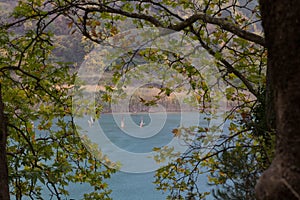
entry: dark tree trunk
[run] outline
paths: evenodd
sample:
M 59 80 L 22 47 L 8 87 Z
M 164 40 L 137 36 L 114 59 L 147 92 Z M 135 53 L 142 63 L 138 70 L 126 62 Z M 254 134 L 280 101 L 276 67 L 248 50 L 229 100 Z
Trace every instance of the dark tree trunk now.
M 275 120 L 276 128 L 276 150 L 275 157 L 269 169 L 264 172 L 257 184 L 256 189 L 256 193 L 257 199 L 265 200 L 300 199 L 300 16 L 300 1 L 266 0 L 260 0 L 261 10 L 266 41 L 266 45 L 268 49 L 268 82 L 270 85 L 266 87 L 271 89 L 272 103 L 269 105 L 274 105 Z
M 0 199 L 3 200 L 10 200 L 9 193 L 8 175 L 6 147 L 7 141 L 7 121 L 6 117 L 4 113 L 4 106 L 2 98 L 2 94 L 1 85 L 0 83 Z

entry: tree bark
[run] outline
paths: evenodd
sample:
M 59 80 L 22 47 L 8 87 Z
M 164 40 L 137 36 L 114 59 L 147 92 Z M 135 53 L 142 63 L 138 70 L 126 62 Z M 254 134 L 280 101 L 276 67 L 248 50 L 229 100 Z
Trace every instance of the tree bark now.
M 6 148 L 7 140 L 7 133 L 8 135 L 7 126 L 7 119 L 4 112 L 4 105 L 2 97 L 1 83 L 0 85 L 0 132 L 1 130 L 0 135 L 0 199 L 3 200 L 9 200 L 10 198 L 9 194 L 9 190 L 8 173 Z
M 299 16 L 300 10 L 300 1 L 264 0 L 260 0 L 262 18 L 265 35 L 265 40 L 268 51 L 268 70 L 267 74 L 268 84 L 267 88 L 270 88 L 273 98 L 270 106 L 274 106 L 276 133 L 276 148 L 275 157 L 270 167 L 262 175 L 256 186 L 256 198 L 262 200 L 300 199 L 300 107 L 300 20 Z

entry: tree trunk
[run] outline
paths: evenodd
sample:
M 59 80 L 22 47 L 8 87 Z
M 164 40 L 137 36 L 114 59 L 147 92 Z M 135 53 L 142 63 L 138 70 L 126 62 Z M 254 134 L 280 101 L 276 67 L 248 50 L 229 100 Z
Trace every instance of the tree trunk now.
M 264 30 L 265 34 L 266 46 L 268 50 L 268 70 L 267 74 L 268 82 L 272 92 L 273 99 L 274 110 L 276 123 L 276 148 L 275 157 L 269 169 L 264 172 L 256 186 L 256 195 L 257 199 L 265 200 L 300 199 L 300 19 L 299 15 L 300 11 L 300 1 L 266 0 L 260 0 L 261 10 Z
M 8 175 L 6 147 L 7 141 L 7 119 L 4 113 L 4 106 L 2 98 L 2 94 L 1 85 L 0 83 L 0 132 L 1 130 L 0 135 L 0 199 L 3 200 L 8 200 L 10 199 L 9 194 L 9 190 Z

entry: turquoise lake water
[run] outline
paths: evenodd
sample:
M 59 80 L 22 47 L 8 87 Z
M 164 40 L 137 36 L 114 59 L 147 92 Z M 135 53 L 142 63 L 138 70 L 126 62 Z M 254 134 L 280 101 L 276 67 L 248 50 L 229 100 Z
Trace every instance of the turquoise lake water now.
M 130 129 L 127 125 L 128 119 L 126 118 L 121 114 L 114 114 L 114 116 L 110 114 L 105 114 L 101 115 L 101 119 L 99 121 L 101 127 L 106 136 L 117 146 L 127 151 L 141 153 L 152 151 L 153 147 L 160 147 L 165 145 L 170 142 L 173 138 L 172 130 L 182 125 L 182 120 L 189 122 L 198 122 L 199 125 L 206 126 L 207 122 L 198 115 L 191 113 L 184 113 L 184 119 L 182 119 L 183 113 L 168 113 L 164 120 L 161 130 L 153 136 L 145 138 L 137 138 L 125 133 L 127 128 Z M 162 200 L 166 198 L 167 194 L 162 193 L 162 191 L 157 191 L 153 182 L 155 180 L 154 176 L 154 172 L 142 173 L 134 173 L 118 172 L 111 177 L 107 182 L 112 190 L 112 198 L 115 200 Z M 158 117 L 157 123 L 161 120 L 160 116 L 156 116 L 152 117 L 147 114 L 133 114 L 129 116 L 134 124 L 130 126 L 139 126 L 142 119 L 145 125 L 141 128 L 135 129 L 141 131 L 138 133 L 145 131 L 149 126 L 157 124 L 152 124 Z M 201 191 L 206 191 L 208 187 L 206 183 L 206 176 L 201 176 L 204 178 L 200 180 L 200 184 L 204 189 Z M 77 199 L 80 194 L 80 185 L 73 191 L 78 194 L 73 199 Z M 120 123 L 123 119 L 125 125 L 124 130 L 120 127 Z M 89 189 L 83 186 L 81 191 L 84 192 L 85 189 Z M 195 120 L 195 116 L 201 119 L 199 120 Z M 91 129 L 97 129 L 97 127 L 91 127 Z M 206 198 L 211 200 L 211 197 Z
M 136 153 L 146 153 L 152 151 L 153 147 L 160 147 L 166 145 L 174 138 L 172 132 L 173 129 L 179 127 L 182 122 L 182 113 L 168 113 L 165 117 L 160 130 L 151 137 L 139 138 L 127 134 L 126 131 L 131 130 L 133 125 L 141 134 L 148 129 L 146 128 L 157 124 L 152 124 L 162 120 L 158 115 L 156 120 L 147 114 L 135 114 L 129 115 L 132 124 L 130 125 L 128 117 L 124 121 L 125 127 L 121 128 L 119 123 L 124 119 L 123 114 L 102 114 L 98 122 L 105 136 L 115 145 L 119 148 L 123 149 L 126 151 Z M 145 173 L 136 173 L 118 172 L 112 175 L 112 177 L 106 181 L 112 191 L 111 197 L 115 200 L 162 200 L 166 198 L 167 194 L 155 189 L 153 182 L 155 180 L 153 171 Z M 68 188 L 70 196 L 62 199 L 71 200 L 71 199 L 76 200 L 82 199 L 84 193 L 91 192 L 92 188 L 86 184 L 71 184 Z M 208 187 L 205 176 L 201 176 L 199 183 L 201 191 L 207 191 Z M 88 127 L 87 118 L 83 125 L 86 126 L 89 131 L 93 132 L 93 135 L 97 135 L 99 127 L 95 125 Z M 194 122 L 196 117 L 200 117 L 189 113 L 184 116 L 186 122 Z M 200 118 L 199 125 L 205 126 L 207 122 Z M 144 167 L 142 161 L 137 168 L 138 169 Z M 45 194 L 43 199 L 49 199 L 49 195 Z M 144 122 L 143 127 L 139 127 L 141 120 Z M 213 199 L 211 196 L 206 199 Z

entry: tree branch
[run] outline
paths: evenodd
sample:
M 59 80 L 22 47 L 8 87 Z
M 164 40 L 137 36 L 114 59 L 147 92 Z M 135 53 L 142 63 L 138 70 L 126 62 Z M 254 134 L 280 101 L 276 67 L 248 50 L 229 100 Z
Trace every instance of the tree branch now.
M 88 7 L 87 5 L 83 6 L 79 6 L 75 4 L 72 5 L 80 9 L 84 10 L 87 12 L 92 12 L 96 11 L 101 12 L 105 12 L 117 14 L 136 19 L 141 19 L 151 23 L 152 24 L 157 27 L 167 28 L 176 31 L 180 31 L 188 27 L 194 23 L 199 20 L 212 24 L 216 25 L 227 31 L 228 31 L 246 40 L 265 46 L 265 41 L 263 37 L 253 33 L 247 31 L 242 29 L 225 18 L 220 18 L 212 17 L 206 14 L 202 13 L 197 13 L 191 16 L 185 20 L 175 25 L 166 26 L 156 18 L 153 16 L 140 13 L 129 12 L 119 9 L 114 8 L 104 5 L 98 4 L 96 8 L 93 3 L 93 7 Z
M 176 31 L 180 31 L 196 22 L 196 21 L 201 20 L 208 23 L 216 25 L 227 31 L 228 31 L 240 37 L 249 41 L 254 42 L 263 46 L 265 46 L 265 41 L 263 37 L 253 33 L 244 30 L 229 21 L 225 18 L 215 18 L 203 13 L 199 13 L 193 15 L 182 22 L 177 24 L 178 25 L 171 25 L 169 28 Z
M 220 63 L 222 63 L 228 72 L 231 73 L 235 74 L 244 84 L 251 93 L 256 97 L 258 96 L 258 92 L 254 89 L 251 83 L 237 70 L 232 66 L 229 62 L 222 58 L 218 59 Z M 192 34 L 193 32 L 198 39 L 198 40 L 203 48 L 206 49 L 209 54 L 215 57 L 215 56 L 217 52 L 216 52 L 206 44 L 204 43 L 202 39 L 195 31 L 191 25 Z

